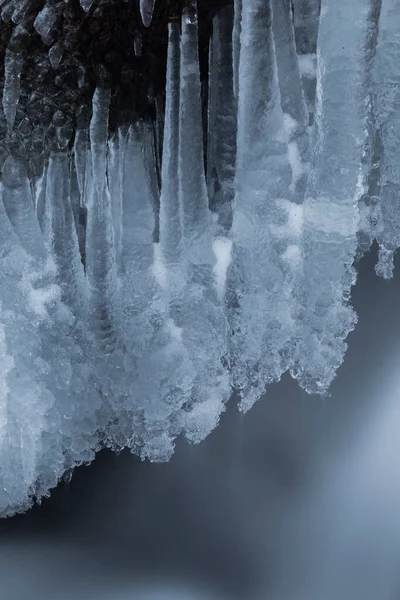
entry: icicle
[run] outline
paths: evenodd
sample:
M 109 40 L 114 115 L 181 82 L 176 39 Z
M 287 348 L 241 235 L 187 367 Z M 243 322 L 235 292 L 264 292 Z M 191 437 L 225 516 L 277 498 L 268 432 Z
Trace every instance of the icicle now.
M 211 250 L 212 233 L 211 228 L 211 217 L 208 205 L 208 198 L 204 170 L 203 135 L 199 64 L 198 43 L 197 6 L 196 0 L 190 0 L 183 10 L 182 22 L 180 74 L 181 81 L 180 90 L 179 160 L 179 194 L 183 215 L 183 233 L 189 260 L 195 264 L 211 264 L 213 260 Z
M 155 0 L 140 0 L 140 11 L 142 19 L 142 21 L 145 27 L 149 27 L 151 23 L 155 4 Z
M 179 81 L 180 59 L 179 49 L 180 37 L 179 24 L 174 22 L 168 24 L 169 32 L 166 89 L 166 101 L 162 169 L 162 176 L 160 210 L 160 232 L 159 237 L 162 256 L 166 266 L 170 268 L 181 263 L 183 255 L 182 238 L 182 228 L 179 198 L 178 171 L 179 129 Z
M 149 271 L 152 266 L 154 257 L 153 243 L 154 215 L 148 172 L 146 166 L 144 154 L 144 124 L 140 122 L 130 126 L 127 138 L 124 159 L 124 165 L 122 207 L 122 260 L 125 272 L 144 272 Z
M 46 190 L 47 176 L 47 164 L 45 164 L 41 176 L 36 179 L 34 189 L 34 205 L 39 224 L 43 234 L 44 228 L 43 230 L 44 225 L 43 221 L 45 209 Z
M 232 383 L 242 394 L 242 409 L 247 410 L 264 391 L 267 383 L 278 380 L 287 367 L 282 355 L 291 336 L 291 326 L 289 302 L 291 292 L 290 281 L 290 259 L 287 254 L 293 236 L 297 234 L 297 207 L 289 202 L 290 169 L 287 154 L 287 140 L 280 100 L 272 26 L 272 1 L 250 0 L 243 3 L 239 73 L 238 122 L 236 173 L 236 193 L 233 215 L 232 235 L 234 246 L 229 288 L 233 288 L 235 296 L 229 299 L 231 305 L 230 316 L 234 333 L 231 340 Z
M 225 229 L 229 229 L 231 225 L 231 203 L 234 197 L 234 185 L 236 150 L 236 126 L 237 120 L 236 101 L 233 88 L 232 46 L 233 8 L 228 6 L 219 11 L 213 21 L 213 33 L 210 46 L 208 121 L 207 168 L 207 181 L 211 209 L 219 213 L 219 222 Z
M 277 63 L 278 78 L 281 97 L 281 104 L 284 115 L 284 120 L 288 136 L 288 156 L 292 172 L 291 192 L 293 201 L 302 202 L 304 195 L 306 182 L 307 164 L 309 157 L 309 144 L 308 127 L 309 117 L 302 86 L 296 50 L 291 5 L 291 0 L 273 0 L 273 30 Z
M 366 43 L 366 61 L 367 65 L 365 85 L 368 92 L 366 99 L 367 111 L 366 133 L 362 160 L 364 193 L 361 197 L 359 203 L 360 220 L 358 231 L 358 240 L 357 259 L 361 258 L 370 248 L 378 232 L 382 226 L 382 218 L 380 200 L 380 161 L 382 154 L 382 143 L 375 113 L 375 90 L 373 72 L 379 29 L 379 25 L 382 0 L 373 0 L 372 5 L 371 22 Z
M 400 217 L 399 213 L 400 203 L 400 67 L 400 0 L 382 0 L 382 7 L 379 28 L 379 34 L 373 74 L 374 84 L 374 99 L 373 104 L 377 133 L 380 137 L 381 148 L 379 182 L 380 192 L 381 227 L 376 236 L 379 243 L 379 261 L 376 267 L 376 272 L 384 278 L 391 278 L 393 274 L 395 252 L 400 246 Z
M 85 201 L 84 197 L 85 189 L 85 178 L 88 153 L 88 129 L 77 129 L 75 136 L 74 151 L 74 158 L 80 195 L 80 205 L 81 207 L 85 206 Z
M 3 97 L 2 101 L 4 114 L 6 118 L 8 131 L 11 132 L 13 128 L 16 115 L 17 106 L 19 101 L 21 88 L 20 82 L 23 63 L 23 59 L 22 54 L 13 52 L 9 49 L 6 49 L 4 64 L 5 76 L 4 80 Z
M 242 7 L 242 0 L 234 0 L 234 20 L 232 36 L 232 54 L 233 66 L 233 88 L 234 94 L 236 98 L 238 97 L 239 73 L 240 42 L 241 29 Z
M 90 303 L 92 310 L 95 331 L 103 348 L 106 352 L 111 352 L 115 345 L 114 325 L 113 321 L 117 289 L 116 270 L 110 196 L 106 181 L 106 164 L 110 92 L 106 90 L 97 88 L 93 96 L 92 117 L 90 125 L 90 142 L 91 148 L 86 167 L 85 194 L 87 209 L 86 246 L 86 270 L 90 287 Z
M 165 118 L 164 109 L 164 104 L 162 95 L 158 94 L 155 99 L 156 116 L 155 131 L 155 138 L 156 160 L 156 170 L 158 185 L 159 189 L 161 189 L 161 182 L 162 160 L 163 142 Z
M 83 261 L 85 256 L 86 220 L 86 200 L 85 196 L 86 190 L 86 176 L 87 166 L 90 156 L 88 148 L 89 146 L 88 142 L 89 138 L 87 129 L 76 129 L 73 152 L 76 178 L 79 194 L 79 200 L 76 204 L 72 204 L 73 211 L 79 243 L 80 250 Z
M 7 2 L 7 0 L 3 0 L 3 1 L 0 5 L 1 6 L 3 6 L 1 13 L 2 20 L 5 22 L 9 22 L 11 19 L 15 6 L 13 0 L 11 0 Z
M 92 107 L 93 105 L 92 119 L 90 125 L 90 141 L 92 164 L 92 171 L 95 189 L 99 197 L 104 190 L 106 183 L 106 165 L 107 151 L 108 129 L 108 122 L 109 108 L 111 97 L 110 91 L 98 87 L 94 93 Z M 101 209 L 101 202 L 97 208 Z
M 316 85 L 317 43 L 321 0 L 296 0 L 293 4 L 296 47 L 299 55 L 299 60 L 300 72 L 308 106 L 310 124 L 312 124 L 314 118 Z
M 23 247 L 29 254 L 42 260 L 47 259 L 47 253 L 42 235 L 34 209 L 31 186 L 28 177 L 26 165 L 22 160 L 19 160 L 10 155 L 6 160 L 3 167 L 2 177 L 3 187 L 3 200 L 8 216 Z
M 58 281 L 62 291 L 62 299 L 70 309 L 81 314 L 86 307 L 86 289 L 84 281 L 83 267 L 80 258 L 78 240 L 70 198 L 70 173 L 67 153 L 53 153 L 50 157 L 47 171 L 46 194 L 46 205 L 45 216 L 47 223 L 44 229 L 47 235 L 47 242 L 56 261 Z
M 346 350 L 345 339 L 356 323 L 356 316 L 349 303 L 351 288 L 355 281 L 354 261 L 357 248 L 357 234 L 359 222 L 358 202 L 364 191 L 362 157 L 365 138 L 369 89 L 366 85 L 367 59 L 367 38 L 371 26 L 372 2 L 361 3 L 357 0 L 337 0 L 333 3 L 323 0 L 318 41 L 318 60 L 316 122 L 313 150 L 312 173 L 306 195 L 302 240 L 303 270 L 295 288 L 295 297 L 298 302 L 298 308 L 294 315 L 297 328 L 293 374 L 308 392 L 325 392 L 334 377 Z M 338 32 L 339 39 L 331 35 L 332 30 Z

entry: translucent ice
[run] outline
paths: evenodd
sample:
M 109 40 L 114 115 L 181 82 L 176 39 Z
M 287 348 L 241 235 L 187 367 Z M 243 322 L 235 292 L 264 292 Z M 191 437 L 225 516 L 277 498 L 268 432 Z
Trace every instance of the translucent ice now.
M 380 246 L 379 255 L 379 262 L 376 268 L 377 273 L 388 279 L 393 275 L 393 263 L 394 253 L 400 245 L 400 216 L 399 211 L 400 199 L 400 71 L 398 66 L 400 59 L 400 0 L 383 0 L 382 5 L 379 26 L 379 33 L 373 73 L 374 86 L 373 101 L 375 124 L 381 142 L 382 152 L 380 159 L 378 183 L 380 190 L 381 227 L 376 236 Z
M 239 72 L 238 123 L 236 173 L 236 195 L 234 204 L 232 234 L 234 244 L 229 286 L 232 291 L 230 316 L 233 332 L 230 342 L 233 385 L 241 391 L 243 408 L 248 409 L 264 390 L 267 383 L 278 380 L 287 367 L 284 357 L 284 351 L 290 339 L 292 325 L 289 306 L 290 276 L 285 254 L 292 233 L 287 225 L 288 215 L 282 207 L 282 201 L 288 201 L 291 172 L 287 154 L 287 134 L 285 128 L 278 81 L 272 23 L 272 3 L 261 0 L 252 0 L 242 5 L 241 39 Z
M 23 56 L 19 53 L 7 49 L 5 54 L 4 67 L 4 77 L 3 97 L 2 101 L 4 114 L 6 118 L 8 130 L 11 131 L 13 128 L 16 115 L 17 105 L 19 101 L 20 93 L 20 81 L 23 64 Z
M 99 84 L 93 95 L 90 124 L 79 104 L 76 131 L 69 125 L 69 106 L 46 106 L 46 91 L 36 90 L 29 96 L 29 110 L 24 114 L 30 63 L 11 41 L 5 52 L 0 151 L 0 516 L 24 510 L 47 493 L 65 472 L 92 459 L 98 448 L 127 448 L 150 461 L 169 460 L 180 434 L 197 444 L 215 428 L 233 388 L 240 394 L 242 410 L 247 409 L 288 369 L 307 392 L 325 393 L 343 359 L 347 336 L 357 321 L 349 300 L 355 277 L 354 261 L 377 239 L 380 249 L 377 273 L 390 278 L 400 238 L 399 203 L 400 41 L 400 0 L 245 0 L 238 0 L 214 13 L 209 42 L 208 77 L 203 77 L 207 61 L 199 52 L 199 20 L 196 0 L 183 2 L 182 21 L 169 22 L 165 104 L 162 90 L 148 92 L 154 105 L 146 119 L 132 118 L 117 126 L 112 90 Z M 65 2 L 48 0 L 31 17 L 46 46 L 45 63 L 55 79 L 64 69 L 63 40 L 52 41 Z M 3 19 L 17 23 L 24 37 L 27 2 L 0 1 Z M 155 2 L 138 2 L 145 27 L 152 23 Z M 34 103 L 50 127 L 31 123 L 30 109 Z M 90 71 L 79 70 L 77 85 L 82 92 Z M 90 15 L 94 2 L 81 0 L 81 7 Z M 201 49 L 207 34 L 202 30 Z
M 349 303 L 351 288 L 355 280 L 354 260 L 357 248 L 357 233 L 359 222 L 358 202 L 363 192 L 362 156 L 366 130 L 367 102 L 366 72 L 368 68 L 366 43 L 371 21 L 371 3 L 345 0 L 334 2 L 323 0 L 319 27 L 316 116 L 313 144 L 312 173 L 306 192 L 302 238 L 303 267 L 295 286 L 295 312 L 296 332 L 294 344 L 294 365 L 291 371 L 308 391 L 323 391 L 327 389 L 343 359 L 346 348 L 345 339 L 356 323 L 356 316 Z M 332 29 L 340 33 L 340 43 L 331 36 Z M 347 18 L 350 11 L 354 18 Z
M 149 27 L 151 23 L 154 9 L 155 1 L 156 0 L 140 0 L 140 11 L 143 23 L 145 27 Z

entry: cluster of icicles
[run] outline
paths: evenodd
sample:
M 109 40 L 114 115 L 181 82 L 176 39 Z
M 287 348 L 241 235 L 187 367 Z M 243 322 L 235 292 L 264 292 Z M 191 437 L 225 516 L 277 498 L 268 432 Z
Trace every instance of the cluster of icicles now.
M 242 410 L 248 410 L 268 386 L 288 370 L 306 391 L 325 393 L 345 355 L 345 340 L 357 320 L 348 300 L 355 278 L 354 259 L 376 239 L 380 245 L 379 273 L 390 277 L 394 252 L 400 243 L 399 187 L 400 183 L 400 0 L 323 0 L 320 17 L 316 0 L 296 0 L 292 19 L 291 0 L 237 0 L 234 7 L 226 7 L 215 16 L 210 51 L 207 136 L 203 128 L 196 5 L 193 0 L 185 6 L 181 24 L 170 23 L 165 106 L 156 123 L 137 122 L 108 137 L 109 91 L 96 89 L 89 131 L 77 130 L 73 152 L 51 153 L 41 178 L 29 179 L 24 163 L 9 155 L 2 170 L 0 211 L 0 515 L 24 510 L 56 484 L 60 476 L 82 463 L 90 462 L 100 447 L 125 448 L 155 461 L 170 459 L 178 435 L 198 443 L 214 429 L 234 388 L 240 394 Z M 156 153 L 160 132 L 163 138 L 161 167 Z M 3 98 L 3 107 L 18 101 L 16 95 Z M 319 30 L 317 54 L 310 45 Z M 296 54 L 297 40 L 302 40 L 301 55 Z

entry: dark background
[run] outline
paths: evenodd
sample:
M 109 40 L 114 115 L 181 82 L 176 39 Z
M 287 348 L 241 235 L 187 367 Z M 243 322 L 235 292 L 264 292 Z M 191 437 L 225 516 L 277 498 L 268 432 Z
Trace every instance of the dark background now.
M 91 466 L 77 469 L 70 483 L 62 482 L 49 498 L 26 514 L 0 522 L 0 597 L 5 600 L 87 599 L 92 598 L 168 600 L 214 599 L 333 600 L 394 600 L 400 597 L 400 352 L 400 275 L 389 281 L 380 280 L 375 274 L 376 248 L 362 259 L 352 301 L 359 316 L 358 328 L 349 336 L 348 354 L 331 388 L 331 397 L 324 399 L 304 394 L 289 377 L 270 387 L 264 397 L 244 416 L 237 411 L 234 397 L 218 428 L 198 447 L 180 441 L 171 463 L 160 465 L 143 462 L 126 452 L 118 456 L 103 451 Z

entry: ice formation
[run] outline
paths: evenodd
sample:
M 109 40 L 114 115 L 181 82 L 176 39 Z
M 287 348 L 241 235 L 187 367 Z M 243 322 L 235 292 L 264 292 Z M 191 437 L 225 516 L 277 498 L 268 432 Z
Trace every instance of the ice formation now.
M 60 107 L 50 108 L 49 147 L 45 152 L 41 127 L 31 128 L 20 107 L 25 13 L 32 3 L 0 0 L 2 18 L 17 24 L 4 58 L 0 153 L 1 178 L 0 227 L 0 516 L 21 512 L 50 491 L 61 476 L 79 464 L 89 462 L 100 447 L 125 448 L 156 462 L 170 459 L 179 434 L 197 444 L 216 426 L 233 389 L 239 393 L 241 410 L 247 410 L 287 370 L 307 392 L 326 393 L 345 354 L 347 336 L 357 322 L 350 302 L 356 260 L 376 239 L 380 248 L 377 273 L 391 278 L 394 255 L 400 243 L 400 144 L 400 0 L 236 0 L 215 13 L 209 45 L 207 91 L 200 77 L 197 0 L 184 1 L 180 24 L 174 15 L 169 24 L 165 104 L 156 100 L 155 119 L 130 119 L 110 130 L 109 119 L 112 96 L 106 80 L 100 78 L 93 96 L 90 120 L 81 117 L 74 132 Z M 47 69 L 58 71 L 66 51 L 53 32 L 65 1 L 46 0 L 31 22 L 48 49 Z M 140 0 L 140 11 L 144 27 L 152 28 L 155 1 Z M 143 43 L 136 35 L 131 44 L 139 60 Z M 96 6 L 91 0 L 81 0 L 82 9 L 90 15 Z M 78 85 L 85 87 L 85 73 L 80 71 Z

